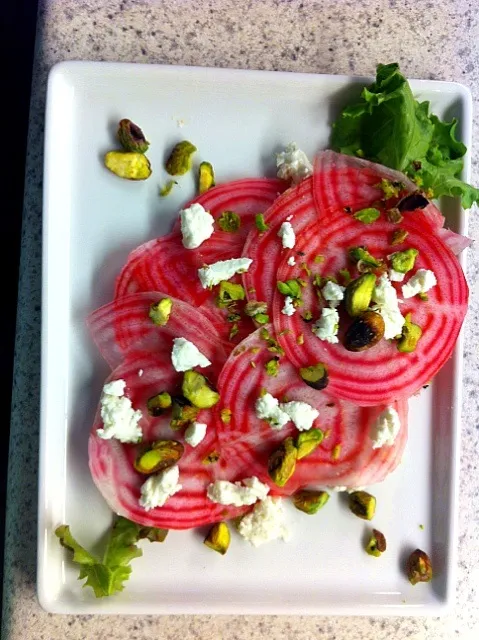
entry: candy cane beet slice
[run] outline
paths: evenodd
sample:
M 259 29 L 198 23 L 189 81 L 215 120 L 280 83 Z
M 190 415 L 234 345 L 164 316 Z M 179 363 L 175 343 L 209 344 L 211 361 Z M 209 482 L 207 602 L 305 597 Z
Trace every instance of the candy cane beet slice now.
M 218 479 L 228 478 L 228 468 L 223 459 L 213 464 L 205 462 L 205 458 L 219 449 L 214 429 L 208 429 L 207 435 L 201 444 L 193 448 L 185 442 L 181 431 L 172 431 L 169 425 L 170 416 L 152 417 L 148 415 L 146 404 L 148 398 L 162 391 L 175 392 L 179 383 L 179 374 L 173 373 L 166 359 L 153 354 L 147 354 L 127 361 L 114 371 L 107 381 L 122 379 L 126 382 L 125 394 L 132 402 L 133 408 L 141 410 L 143 415 L 140 423 L 143 433 L 143 442 L 148 443 L 160 439 L 177 440 L 184 444 L 185 451 L 179 463 L 181 491 L 168 499 L 164 506 L 147 511 L 139 504 L 142 483 L 149 477 L 136 471 L 133 464 L 141 445 L 123 444 L 116 440 L 103 440 L 97 434 L 97 429 L 103 425 L 98 410 L 89 439 L 89 463 L 92 477 L 101 494 L 114 512 L 142 525 L 173 529 L 186 529 L 237 516 L 246 510 L 218 505 L 207 498 L 206 491 L 208 485 Z M 211 423 L 210 411 L 202 410 L 198 417 L 199 421 Z M 233 465 L 232 474 L 236 473 L 235 461 L 231 461 Z
M 306 309 L 312 311 L 314 320 L 318 318 L 323 304 L 319 303 L 310 278 L 302 293 L 303 305 L 291 318 L 281 313 L 285 298 L 276 291 L 273 306 L 273 319 L 276 332 L 281 335 L 280 343 L 295 366 L 305 366 L 315 362 L 323 362 L 329 367 L 330 383 L 328 388 L 335 396 L 363 405 L 375 405 L 410 396 L 435 375 L 451 355 L 467 309 L 468 288 L 461 266 L 452 252 L 437 236 L 437 228 L 424 211 L 419 210 L 405 214 L 401 226 L 409 234 L 403 244 L 391 247 L 390 238 L 397 225 L 388 222 L 384 214 L 374 223 L 365 225 L 342 211 L 330 216 L 327 224 L 319 223 L 311 225 L 298 236 L 296 246 L 305 253 L 305 260 L 313 271 L 323 276 L 337 275 L 340 269 L 353 267 L 348 258 L 348 248 L 364 245 L 374 257 L 385 260 L 391 252 L 414 246 L 419 252 L 414 269 L 405 280 L 419 268 L 430 269 L 435 273 L 438 283 L 428 294 L 428 302 L 416 297 L 405 300 L 400 306 L 402 314 L 412 313 L 412 321 L 422 327 L 423 334 L 414 353 L 400 353 L 394 341 L 381 340 L 377 345 L 365 351 L 354 353 L 346 350 L 343 345 L 345 329 L 351 321 L 340 305 L 339 344 L 331 344 L 316 337 L 302 318 Z M 291 270 L 284 261 L 276 274 L 279 281 L 291 278 Z M 324 259 L 320 265 L 314 265 L 314 257 L 319 253 Z M 304 333 L 304 344 L 297 345 L 297 336 Z M 400 288 L 397 283 L 398 297 L 402 297 Z M 352 270 L 353 277 L 359 275 Z
M 260 338 L 260 331 L 256 331 L 240 344 L 229 357 L 220 375 L 218 386 L 221 399 L 215 410 L 215 422 L 222 453 L 226 460 L 235 459 L 238 467 L 238 475 L 235 480 L 246 476 L 255 475 L 270 485 L 272 494 L 289 495 L 299 488 L 311 485 L 346 486 L 355 487 L 382 480 L 398 464 L 407 439 L 407 402 L 393 403 L 401 418 L 401 433 L 393 446 L 373 450 L 370 435 L 371 425 L 385 407 L 362 407 L 336 399 L 329 392 L 315 390 L 306 385 L 293 365 L 284 356 L 280 360 L 279 374 L 274 378 L 266 373 L 265 364 L 276 355 L 267 350 L 265 341 Z M 296 437 L 299 432 L 291 421 L 279 431 L 272 429 L 267 422 L 258 418 L 255 411 L 255 403 L 264 389 L 280 400 L 307 402 L 319 411 L 319 417 L 313 422 L 313 428 L 320 428 L 326 435 L 321 445 L 310 455 L 298 461 L 293 476 L 281 489 L 273 483 L 267 472 L 268 457 L 287 436 Z M 226 409 L 231 412 L 229 422 L 224 419 Z

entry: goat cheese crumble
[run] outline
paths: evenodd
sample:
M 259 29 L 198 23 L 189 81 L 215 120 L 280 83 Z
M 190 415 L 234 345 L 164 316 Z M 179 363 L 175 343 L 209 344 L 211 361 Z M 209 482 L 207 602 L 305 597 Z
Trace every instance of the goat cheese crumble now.
M 281 313 L 288 316 L 292 316 L 296 312 L 296 308 L 293 305 L 293 300 L 290 296 L 286 296 L 284 303 L 284 305 L 281 311 Z
M 339 328 L 339 315 L 336 309 L 332 308 L 323 308 L 322 310 L 321 317 L 312 325 L 312 332 L 320 339 L 332 344 L 337 344 L 339 341 L 337 336 Z
M 238 258 L 217 262 L 198 269 L 198 274 L 203 288 L 209 288 L 218 284 L 222 281 L 231 279 L 236 273 L 242 273 L 247 271 L 252 263 L 252 260 L 248 258 Z
M 284 151 L 276 155 L 277 176 L 281 179 L 292 182 L 296 184 L 305 178 L 311 176 L 313 171 L 313 167 L 306 154 L 299 148 L 295 142 L 292 142 L 286 146 Z
M 194 203 L 188 208 L 180 210 L 181 229 L 183 246 L 187 249 L 194 249 L 200 246 L 206 240 L 210 238 L 214 231 L 214 217 L 208 212 L 207 212 L 201 204 Z
M 399 416 L 396 410 L 391 407 L 389 407 L 381 413 L 373 424 L 370 431 L 370 437 L 372 441 L 373 449 L 381 448 L 383 446 L 392 446 L 400 430 L 401 425 Z
M 258 500 L 264 500 L 269 492 L 269 487 L 265 484 L 259 481 L 255 475 L 251 477 L 234 483 L 223 480 L 218 480 L 210 484 L 207 488 L 207 497 L 213 502 L 225 505 L 232 505 L 237 507 L 254 504 Z
M 238 526 L 238 532 L 242 537 L 256 547 L 268 542 L 278 539 L 286 541 L 290 538 L 290 533 L 284 522 L 284 513 L 283 504 L 281 498 L 275 498 L 267 497 L 255 505 L 253 510 L 242 518 Z
M 322 288 L 321 293 L 324 299 L 329 302 L 329 307 L 334 307 L 338 306 L 340 302 L 344 299 L 344 292 L 346 288 L 331 281 L 328 281 L 324 287 Z
M 207 424 L 201 423 L 195 421 L 186 428 L 184 436 L 185 440 L 190 446 L 195 447 L 202 442 L 206 435 L 207 428 Z
M 168 498 L 172 496 L 181 490 L 182 486 L 179 482 L 179 468 L 177 464 L 156 475 L 151 475 L 141 487 L 141 496 L 139 501 L 140 505 L 147 511 L 164 505 Z
M 110 439 L 115 438 L 124 443 L 134 443 L 139 442 L 142 438 L 142 430 L 139 423 L 142 417 L 142 412 L 138 410 L 134 410 L 130 399 L 124 396 L 126 384 L 125 380 L 119 379 L 105 384 L 103 390 L 100 401 L 101 408 L 100 413 L 103 424 L 103 428 L 99 428 L 96 432 L 99 437 L 103 439 Z
M 433 271 L 424 269 L 418 269 L 414 275 L 409 280 L 406 284 L 402 286 L 402 294 L 405 299 L 413 297 L 418 294 L 427 292 L 438 283 Z
M 372 300 L 377 304 L 372 308 L 381 315 L 385 324 L 384 339 L 392 339 L 401 334 L 405 319 L 402 315 L 399 308 L 399 304 L 396 291 L 388 278 L 387 274 L 383 274 L 379 279 L 373 293 Z
M 183 372 L 191 369 L 197 366 L 204 368 L 210 366 L 211 362 L 202 354 L 194 344 L 183 337 L 173 339 L 173 346 L 171 356 L 172 363 L 175 370 L 179 372 Z

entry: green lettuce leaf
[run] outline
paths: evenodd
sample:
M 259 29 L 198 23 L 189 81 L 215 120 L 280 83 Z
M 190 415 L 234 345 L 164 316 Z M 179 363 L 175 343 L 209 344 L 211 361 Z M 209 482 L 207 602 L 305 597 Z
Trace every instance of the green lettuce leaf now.
M 86 579 L 84 585 L 92 588 L 97 598 L 109 596 L 124 589 L 124 584 L 128 579 L 132 570 L 130 563 L 133 559 L 142 556 L 142 550 L 135 546 L 139 539 L 147 538 L 151 541 L 163 541 L 167 534 L 166 530 L 149 527 L 143 527 L 120 516 L 115 522 L 110 533 L 106 549 L 102 560 L 95 557 L 82 547 L 72 536 L 68 525 L 60 525 L 55 532 L 62 545 L 73 553 L 73 562 L 80 564 L 79 579 Z
M 429 111 L 429 103 L 415 100 L 409 84 L 396 63 L 385 65 L 378 65 L 375 83 L 364 88 L 358 101 L 346 107 L 333 125 L 331 144 L 333 149 L 347 154 L 366 158 L 404 172 L 432 197 L 439 197 L 443 195 L 459 197 L 466 209 L 479 200 L 479 190 L 461 181 L 460 177 L 463 167 L 463 157 L 467 151 L 465 145 L 456 138 L 457 121 L 443 122 Z

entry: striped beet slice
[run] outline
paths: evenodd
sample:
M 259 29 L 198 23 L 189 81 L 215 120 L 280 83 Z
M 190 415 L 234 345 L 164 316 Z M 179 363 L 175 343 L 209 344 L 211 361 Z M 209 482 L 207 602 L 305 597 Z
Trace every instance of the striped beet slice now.
M 134 469 L 133 463 L 140 445 L 123 444 L 116 440 L 103 440 L 95 433 L 102 425 L 98 410 L 89 440 L 89 465 L 94 482 L 111 509 L 116 513 L 145 526 L 151 526 L 172 529 L 188 529 L 239 515 L 245 510 L 212 503 L 206 496 L 206 488 L 211 482 L 228 477 L 229 469 L 225 461 L 221 459 L 215 464 L 204 464 L 205 457 L 219 449 L 214 429 L 209 429 L 205 440 L 194 449 L 185 443 L 181 432 L 171 432 L 168 417 L 151 418 L 147 413 L 146 402 L 149 397 L 163 390 L 173 393 L 179 385 L 179 375 L 172 371 L 165 353 L 158 354 L 145 353 L 124 363 L 111 374 L 107 381 L 122 379 L 126 381 L 125 395 L 131 399 L 134 408 L 142 411 L 143 415 L 140 423 L 143 431 L 143 441 L 147 443 L 160 439 L 177 439 L 185 445 L 185 452 L 179 463 L 181 491 L 168 499 L 164 506 L 147 511 L 139 503 L 141 488 L 147 477 Z M 197 419 L 210 424 L 211 420 L 210 411 L 201 411 Z M 236 473 L 235 460 L 231 460 L 232 472 Z M 139 377 L 139 370 L 144 373 Z
M 318 154 L 315 159 L 313 181 L 313 195 L 316 206 L 322 217 L 327 216 L 329 212 L 335 212 L 349 207 L 355 211 L 370 206 L 384 197 L 383 191 L 378 187 L 382 179 L 401 183 L 405 186 L 401 193 L 402 197 L 417 191 L 419 187 L 402 173 L 369 161 L 328 150 Z M 430 203 L 425 209 L 426 214 L 436 228 L 438 235 L 447 246 L 457 255 L 472 243 L 470 239 L 445 228 L 445 218 L 434 204 Z
M 279 333 L 289 331 L 281 337 L 280 341 L 288 356 L 296 367 L 320 361 L 328 364 L 330 376 L 329 390 L 338 397 L 363 405 L 375 405 L 410 396 L 435 375 L 451 355 L 467 309 L 468 288 L 461 266 L 452 252 L 438 237 L 437 228 L 426 211 L 418 210 L 405 215 L 401 225 L 409 234 L 404 244 L 391 247 L 389 241 L 396 226 L 388 222 L 384 215 L 373 224 L 365 225 L 342 211 L 328 217 L 327 224 L 312 224 L 297 237 L 296 249 L 305 252 L 305 259 L 312 269 L 324 276 L 337 274 L 340 269 L 349 267 L 347 253 L 349 247 L 364 246 L 376 257 L 384 258 L 393 251 L 414 247 L 420 251 L 414 268 L 432 269 L 439 283 L 429 292 L 429 299 L 426 303 L 417 297 L 403 301 L 401 308 L 403 315 L 412 312 L 413 321 L 423 329 L 423 334 L 414 353 L 399 353 L 394 342 L 383 340 L 373 348 L 359 353 L 348 352 L 341 344 L 345 328 L 349 321 L 340 307 L 340 344 L 333 345 L 319 339 L 311 332 L 311 325 L 304 322 L 301 316 L 302 311 L 311 310 L 315 319 L 320 315 L 320 306 L 310 281 L 303 291 L 304 304 L 301 310 L 289 318 L 280 312 L 285 299 L 276 291 L 273 306 L 274 329 Z M 277 274 L 278 281 L 291 278 L 291 269 L 283 262 Z M 322 255 L 324 259 L 320 266 L 314 264 L 314 255 Z M 296 338 L 299 333 L 304 333 L 304 345 L 298 345 Z M 398 293 L 401 299 L 401 289 L 396 285 Z
M 278 236 L 278 232 L 283 222 L 289 220 L 295 232 L 298 233 L 317 218 L 317 214 L 312 191 L 312 178 L 306 178 L 298 186 L 290 188 L 277 199 L 265 214 L 265 221 L 269 226 L 268 232 L 260 233 L 255 227 L 251 230 L 246 240 L 243 250 L 243 256 L 251 258 L 253 262 L 248 271 L 243 276 L 243 283 L 249 299 L 271 303 L 275 285 L 276 273 L 282 257 L 294 257 L 299 264 L 303 260 L 296 250 L 283 249 L 281 240 Z
M 174 337 L 183 337 L 195 344 L 198 348 L 212 363 L 212 369 L 218 373 L 226 359 L 225 345 L 212 325 L 202 312 L 182 301 L 172 297 L 173 305 L 168 323 L 163 327 L 156 326 L 148 316 L 150 305 L 165 297 L 165 293 L 149 292 L 125 296 L 99 308 L 88 317 L 87 324 L 96 345 L 111 368 L 115 368 L 128 357 L 137 352 L 165 353 L 166 360 L 173 372 L 170 356 Z
M 241 343 L 229 357 L 219 377 L 218 384 L 221 399 L 216 408 L 216 426 L 222 454 L 227 459 L 237 460 L 238 476 L 231 479 L 237 480 L 246 475 L 255 475 L 268 484 L 274 494 L 289 495 L 299 488 L 309 485 L 347 486 L 354 487 L 381 481 L 393 470 L 400 460 L 407 438 L 407 401 L 392 403 L 401 416 L 401 432 L 393 446 L 373 450 L 369 432 L 374 421 L 385 407 L 361 407 L 345 401 L 337 400 L 329 392 L 313 390 L 303 382 L 294 366 L 284 356 L 280 361 L 279 374 L 275 377 L 268 376 L 264 364 L 275 355 L 267 350 L 258 330 Z M 271 452 L 288 436 L 296 437 L 298 432 L 293 423 L 288 423 L 282 430 L 276 431 L 255 415 L 255 403 L 263 388 L 280 400 L 303 401 L 318 409 L 319 415 L 312 426 L 321 429 L 328 435 L 314 453 L 297 462 L 295 473 L 285 486 L 280 489 L 271 481 L 267 473 L 267 461 Z M 230 423 L 221 420 L 221 412 L 226 409 L 231 411 Z M 335 451 L 339 454 L 335 460 Z

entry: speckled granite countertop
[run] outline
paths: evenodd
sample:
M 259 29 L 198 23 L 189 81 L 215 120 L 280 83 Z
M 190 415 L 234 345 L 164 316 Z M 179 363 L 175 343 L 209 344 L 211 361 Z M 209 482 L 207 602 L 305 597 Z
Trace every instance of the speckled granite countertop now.
M 461 499 L 458 597 L 454 614 L 444 619 L 287 617 L 129 617 L 55 616 L 42 612 L 35 597 L 37 486 L 39 367 L 42 151 L 46 74 L 54 62 L 70 59 L 125 61 L 371 75 L 377 62 L 397 60 L 409 77 L 455 80 L 472 88 L 476 114 L 479 110 L 479 19 L 476 0 L 302 0 L 199 0 L 43 0 L 40 13 L 33 90 L 23 235 L 11 448 L 11 460 L 7 530 L 3 639 L 27 640 L 142 639 L 151 638 L 193 640 L 294 639 L 299 640 L 324 639 L 470 639 L 479 637 L 479 468 L 479 399 L 476 383 L 479 367 L 479 295 L 477 281 L 479 258 L 475 250 L 470 251 L 468 275 L 472 291 L 472 303 L 466 327 L 466 362 L 462 438 Z M 479 119 L 475 116 L 474 182 L 479 184 Z M 479 238 L 479 218 L 471 219 L 470 235 Z

